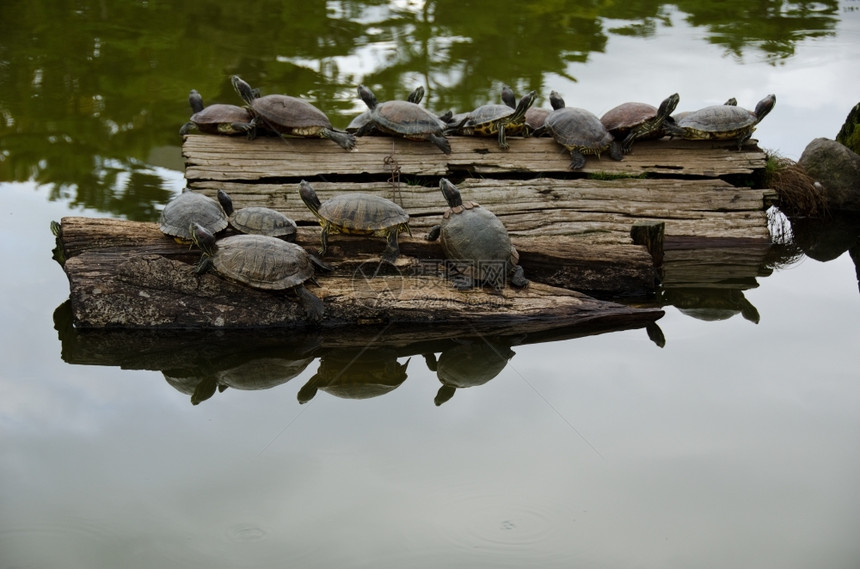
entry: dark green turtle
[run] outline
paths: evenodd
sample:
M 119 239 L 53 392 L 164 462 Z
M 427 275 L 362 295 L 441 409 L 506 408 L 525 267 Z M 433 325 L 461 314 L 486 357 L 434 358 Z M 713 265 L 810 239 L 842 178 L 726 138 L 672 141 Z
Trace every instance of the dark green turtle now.
M 754 111 L 731 105 L 714 105 L 689 113 L 679 120 L 667 121 L 664 126 L 667 134 L 689 140 L 736 140 L 739 151 L 745 142 L 750 138 L 756 126 L 775 106 L 776 99 L 775 95 L 770 94 L 758 102 Z
M 198 223 L 214 234 L 226 229 L 228 222 L 228 217 L 219 203 L 213 199 L 186 188 L 183 192 L 166 204 L 160 215 L 159 225 L 162 232 L 172 237 L 179 243 L 189 243 L 193 240 L 190 228 L 194 223 Z
M 553 90 L 549 99 L 554 109 L 546 118 L 542 130 L 550 134 L 556 142 L 565 147 L 569 152 L 572 159 L 569 169 L 576 170 L 582 168 L 586 163 L 585 155 L 594 155 L 599 158 L 602 152 L 608 151 L 611 157 L 616 160 L 623 160 L 623 151 L 621 146 L 603 125 L 598 117 L 592 113 L 584 109 L 572 107 L 566 107 L 563 98 Z
M 250 124 L 256 127 L 262 127 L 272 131 L 281 136 L 287 135 L 308 138 L 324 138 L 332 140 L 346 150 L 352 150 L 355 145 L 354 135 L 334 129 L 328 117 L 313 105 L 299 98 L 278 94 L 259 96 L 244 80 L 234 75 L 231 80 L 234 88 L 246 104 L 253 118 Z
M 345 129 L 348 132 L 354 134 L 362 130 L 362 136 L 378 134 L 378 132 L 373 125 L 368 126 L 371 122 L 371 110 L 367 109 L 354 118 Z M 412 91 L 407 97 L 407 101 L 416 104 L 420 104 L 425 94 L 425 90 L 423 86 L 419 86 Z
M 359 130 L 355 135 L 360 136 L 374 128 L 384 133 L 416 141 L 430 141 L 446 154 L 450 154 L 451 150 L 450 144 L 444 134 L 446 123 L 426 109 L 415 103 L 407 101 L 393 100 L 379 103 L 371 90 L 364 85 L 360 85 L 358 89 L 359 96 L 369 108 L 371 121 Z
M 192 230 L 192 241 L 202 250 L 203 255 L 195 272 L 203 273 L 211 269 L 226 279 L 264 290 L 294 290 L 310 321 L 320 321 L 324 311 L 324 303 L 302 285 L 306 282 L 314 282 L 313 258 L 301 247 L 278 238 L 262 235 L 235 235 L 216 241 L 214 235 L 201 225 L 194 223 Z
M 488 285 L 499 291 L 508 283 L 519 288 L 526 287 L 528 283 L 518 262 L 519 257 L 502 222 L 490 211 L 473 202 L 463 202 L 459 190 L 448 180 L 443 177 L 440 181 L 440 188 L 449 206 L 440 225 L 434 226 L 426 236 L 427 241 L 440 239 L 443 250 L 455 273 L 452 279 L 457 288 L 464 289 L 482 285 Z
M 303 179 L 300 184 L 300 196 L 304 203 L 317 218 L 322 226 L 320 256 L 326 253 L 328 235 L 339 233 L 351 235 L 378 236 L 387 239 L 387 246 L 382 255 L 382 260 L 393 263 L 399 255 L 398 234 L 405 231 L 411 236 L 411 231 L 408 224 L 409 216 L 404 209 L 390 200 L 376 195 L 354 192 L 336 196 L 321 203 L 311 185 Z
M 606 129 L 618 140 L 622 141 L 622 148 L 625 153 L 629 153 L 634 142 L 639 139 L 661 138 L 664 134 L 663 124 L 675 109 L 679 101 L 679 95 L 675 93 L 666 98 L 658 108 L 646 103 L 636 102 L 629 102 L 621 104 L 606 112 L 600 119 Z
M 256 206 L 242 208 L 234 211 L 232 200 L 227 193 L 219 189 L 217 194 L 218 200 L 228 217 L 229 224 L 239 233 L 267 235 L 284 239 L 288 241 L 294 241 L 297 233 L 297 227 L 294 221 L 282 213 L 271 208 Z
M 251 116 L 247 109 L 235 105 L 225 104 L 214 104 L 204 108 L 202 96 L 195 90 L 190 90 L 189 101 L 193 113 L 188 121 L 180 129 L 180 135 L 186 135 L 194 130 L 209 134 L 236 135 L 249 134 L 248 125 L 251 120 Z
M 535 98 L 535 92 L 531 91 L 521 99 L 514 109 L 508 104 L 489 104 L 480 106 L 471 112 L 463 125 L 457 129 L 458 134 L 469 136 L 497 136 L 499 148 L 506 149 L 510 146 L 506 139 L 506 134 L 527 134 L 525 119 L 526 113 L 533 103 Z M 508 96 L 503 87 L 503 100 Z M 510 91 L 511 98 L 514 92 Z

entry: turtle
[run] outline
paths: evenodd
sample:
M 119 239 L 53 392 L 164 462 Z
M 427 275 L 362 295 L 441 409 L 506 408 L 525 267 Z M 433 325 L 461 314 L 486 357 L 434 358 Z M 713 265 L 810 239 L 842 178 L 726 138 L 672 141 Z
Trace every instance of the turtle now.
M 458 134 L 470 136 L 497 136 L 499 148 L 506 149 L 510 147 L 506 139 L 506 131 L 515 134 L 528 134 L 525 124 L 525 114 L 534 102 L 535 96 L 535 91 L 531 91 L 520 100 L 513 110 L 508 104 L 488 104 L 480 106 L 471 112 L 463 125 L 455 130 Z M 508 96 L 505 92 L 503 86 L 503 97 Z M 512 98 L 514 92 L 510 91 L 510 95 Z
M 172 237 L 179 243 L 187 244 L 192 242 L 192 236 L 190 228 L 193 223 L 198 223 L 215 235 L 228 227 L 228 217 L 219 203 L 205 195 L 185 188 L 183 192 L 167 203 L 161 212 L 159 224 L 161 231 L 167 235 Z
M 447 178 L 441 178 L 439 186 L 450 208 L 444 212 L 441 224 L 434 226 L 424 238 L 429 241 L 440 240 L 442 248 L 456 275 L 452 280 L 456 288 L 463 290 L 482 285 L 488 285 L 501 292 L 507 282 L 518 288 L 528 287 L 529 282 L 524 278 L 523 269 L 518 264 L 519 256 L 501 220 L 487 209 L 474 202 L 468 201 L 464 202 L 458 189 Z
M 608 150 L 611 157 L 616 160 L 623 160 L 623 151 L 621 146 L 603 125 L 598 117 L 589 111 L 580 108 L 566 107 L 563 99 L 556 91 L 552 91 L 550 98 L 554 110 L 547 116 L 541 131 L 549 133 L 555 141 L 565 147 L 570 153 L 572 160 L 569 169 L 576 170 L 582 168 L 585 164 L 585 155 L 595 155 L 599 158 L 601 153 Z
M 366 109 L 352 120 L 346 128 L 347 132 L 355 134 L 356 133 L 371 122 L 371 109 Z M 407 101 L 412 103 L 419 104 L 423 99 L 425 92 L 424 86 L 418 86 L 407 96 Z M 362 131 L 362 135 L 368 135 L 379 134 L 372 125 Z
M 359 96 L 369 108 L 371 122 L 360 128 L 356 135 L 360 136 L 375 128 L 384 133 L 417 141 L 430 141 L 446 154 L 451 154 L 450 144 L 445 136 L 444 131 L 447 125 L 431 112 L 417 104 L 407 101 L 393 100 L 379 103 L 371 90 L 363 84 L 358 87 Z
M 672 114 L 667 120 L 671 120 L 676 123 L 686 116 L 692 113 L 694 111 L 684 111 Z M 737 106 L 737 102 L 736 98 L 732 97 L 727 100 L 723 105 Z M 664 133 L 665 135 L 665 128 Z
M 231 78 L 233 87 L 246 104 L 250 113 L 253 117 L 249 124 L 254 127 L 262 126 L 281 136 L 288 135 L 309 138 L 328 138 L 346 150 L 352 150 L 355 145 L 355 139 L 352 134 L 334 129 L 328 117 L 320 110 L 311 104 L 299 98 L 276 94 L 261 96 L 251 88 L 249 84 L 236 75 Z
M 667 121 L 665 127 L 667 134 L 687 140 L 737 140 L 737 147 L 739 151 L 745 142 L 749 139 L 756 126 L 775 106 L 776 98 L 774 94 L 770 94 L 758 102 L 754 111 L 731 105 L 713 105 L 693 112 L 683 117 L 679 120 Z
M 310 321 L 318 322 L 324 313 L 324 303 L 302 284 L 309 281 L 315 283 L 313 259 L 302 247 L 275 237 L 263 235 L 235 235 L 224 238 L 216 242 L 214 235 L 199 223 L 193 223 L 192 228 L 192 241 L 204 252 L 195 272 L 201 274 L 211 269 L 226 279 L 264 290 L 283 290 L 292 289 L 297 295 Z
M 675 109 L 679 101 L 679 95 L 674 93 L 662 101 L 658 108 L 646 103 L 636 102 L 629 102 L 621 104 L 606 112 L 600 119 L 604 126 L 617 140 L 621 140 L 624 153 L 629 153 L 634 142 L 641 138 L 659 138 L 664 135 L 663 124 Z
M 233 135 L 252 134 L 247 126 L 252 119 L 247 109 L 235 105 L 219 103 L 204 107 L 203 100 L 199 93 L 193 88 L 189 95 L 189 102 L 193 113 L 188 121 L 180 129 L 180 134 L 185 135 L 195 130 L 203 133 L 212 134 Z
M 226 192 L 220 189 L 217 194 L 218 200 L 227 215 L 230 226 L 240 233 L 267 235 L 284 239 L 291 242 L 296 239 L 297 227 L 294 221 L 282 213 L 271 208 L 256 206 L 242 208 L 234 211 L 232 200 Z
M 388 245 L 382 254 L 382 260 L 393 263 L 399 255 L 398 234 L 405 231 L 411 236 L 411 230 L 408 225 L 409 215 L 404 209 L 392 201 L 380 196 L 357 192 L 353 192 L 336 196 L 321 203 L 309 182 L 302 180 L 300 184 L 300 196 L 304 203 L 317 218 L 322 226 L 320 255 L 326 255 L 328 234 L 336 233 L 385 237 Z

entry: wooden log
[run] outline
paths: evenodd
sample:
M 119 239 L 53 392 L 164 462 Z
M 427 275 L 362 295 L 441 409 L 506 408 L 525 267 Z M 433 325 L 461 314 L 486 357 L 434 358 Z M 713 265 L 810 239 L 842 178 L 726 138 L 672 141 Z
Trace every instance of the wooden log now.
M 544 175 L 548 173 L 569 175 L 570 155 L 551 138 L 509 138 L 510 148 L 506 151 L 499 149 L 494 138 L 450 137 L 452 152 L 447 156 L 430 143 L 409 141 L 393 137 L 371 136 L 358 138 L 355 151 L 347 152 L 326 140 L 261 138 L 251 141 L 238 137 L 192 134 L 185 137 L 182 151 L 186 161 L 186 177 L 190 180 L 237 181 L 253 182 L 276 179 L 342 175 L 346 174 L 388 176 L 396 169 L 403 176 L 499 175 L 512 173 Z M 748 175 L 765 166 L 766 157 L 753 140 L 738 151 L 730 141 L 687 141 L 667 139 L 637 142 L 634 151 L 621 161 L 590 156 L 580 174 L 608 173 L 632 176 L 651 174 L 715 177 L 733 174 Z
M 76 326 L 84 328 L 198 328 L 301 327 L 306 324 L 304 311 L 290 294 L 262 291 L 227 281 L 213 274 L 196 275 L 193 267 L 200 253 L 163 236 L 155 224 L 102 219 L 63 218 L 57 242 L 70 284 L 70 299 Z M 334 260 L 335 271 L 319 278 L 319 287 L 310 287 L 326 304 L 325 326 L 368 324 L 444 322 L 450 324 L 494 321 L 517 322 L 544 320 L 572 323 L 607 317 L 617 322 L 655 320 L 661 311 L 634 309 L 618 304 L 599 301 L 584 294 L 535 282 L 524 290 L 507 289 L 496 295 L 481 289 L 459 291 L 426 267 L 431 266 L 414 257 L 402 256 L 396 266 L 378 264 L 378 257 Z M 438 247 L 432 243 L 414 240 L 415 247 Z M 343 238 L 344 243 L 372 242 L 368 240 Z M 299 241 L 309 239 L 303 231 Z M 376 268 L 387 269 L 377 275 Z M 429 254 L 439 260 L 442 255 Z M 380 241 L 377 256 L 384 243 Z
M 520 254 L 520 261 L 529 279 L 603 298 L 645 296 L 656 293 L 658 275 L 648 254 L 642 247 L 631 244 L 622 245 L 601 243 L 584 237 L 579 239 L 560 240 L 548 237 L 515 237 L 514 242 Z M 199 259 L 200 252 L 186 245 L 180 245 L 163 235 L 154 223 L 136 222 L 100 218 L 68 217 L 62 220 L 62 245 L 65 258 L 71 258 L 90 250 L 118 250 L 130 255 L 151 254 L 190 263 Z M 340 267 L 342 271 L 353 271 L 364 262 L 376 262 L 384 246 L 383 240 L 367 239 L 335 235 L 330 238 L 327 260 Z M 401 252 L 417 263 L 427 264 L 445 258 L 438 241 L 428 242 L 418 233 L 413 237 L 400 236 Z M 320 245 L 320 227 L 316 225 L 299 228 L 296 242 L 314 252 Z

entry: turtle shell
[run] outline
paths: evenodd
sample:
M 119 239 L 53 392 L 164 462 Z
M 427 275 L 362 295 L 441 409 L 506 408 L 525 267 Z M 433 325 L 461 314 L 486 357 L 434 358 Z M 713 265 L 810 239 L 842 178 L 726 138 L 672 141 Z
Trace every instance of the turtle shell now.
M 540 108 L 530 108 L 526 113 L 525 120 L 526 124 L 532 132 L 543 126 L 546 118 L 551 111 L 550 109 Z
M 202 194 L 186 189 L 179 195 L 166 204 L 161 213 L 159 223 L 161 231 L 166 234 L 184 241 L 191 241 L 190 227 L 194 223 L 198 223 L 214 234 L 224 230 L 228 224 L 228 218 L 221 206 L 217 201 Z
M 599 154 L 609 148 L 614 139 L 597 116 L 584 109 L 573 107 L 561 107 L 550 113 L 545 120 L 545 127 L 557 142 L 569 149 L 574 149 L 584 154 Z
M 217 248 L 211 259 L 215 271 L 223 277 L 260 289 L 273 290 L 281 290 L 295 287 L 314 277 L 314 269 L 307 252 L 301 247 L 278 238 L 262 235 L 235 235 L 217 241 Z
M 229 217 L 230 224 L 238 231 L 248 234 L 257 234 L 283 238 L 295 237 L 297 230 L 295 222 L 281 212 L 265 207 L 252 206 L 239 209 Z
M 318 209 L 319 215 L 344 233 L 371 233 L 407 223 L 409 219 L 408 213 L 401 207 L 392 201 L 377 195 L 353 192 L 336 196 L 323 202 Z
M 741 107 L 722 105 L 713 105 L 690 113 L 682 118 L 677 122 L 677 126 L 684 131 L 684 137 L 697 138 L 733 138 L 753 127 L 758 121 L 755 114 Z
M 385 132 L 406 137 L 421 136 L 428 134 L 442 135 L 443 124 L 438 117 L 419 105 L 408 101 L 393 100 L 380 103 L 371 111 L 371 117 L 376 126 Z
M 320 110 L 308 102 L 298 98 L 279 94 L 272 94 L 253 99 L 251 106 L 252 111 L 262 119 L 265 126 L 279 133 L 306 136 L 313 136 L 325 129 L 331 129 L 332 125 L 327 116 Z
M 507 230 L 499 218 L 488 210 L 472 202 L 464 202 L 462 206 L 453 207 L 444 213 L 440 229 L 441 244 L 447 258 L 453 261 L 465 261 L 460 268 L 476 280 L 489 284 L 499 289 L 503 287 L 515 255 Z
M 650 104 L 638 102 L 628 102 L 617 106 L 605 113 L 600 119 L 601 122 L 608 131 L 616 137 L 623 137 L 633 129 L 641 125 L 646 121 L 655 118 L 658 112 L 657 108 Z
M 491 134 L 495 134 L 494 126 L 500 121 L 514 113 L 516 109 L 504 104 L 487 104 L 479 107 L 474 110 L 469 114 L 469 118 L 464 127 L 465 130 L 471 130 L 477 133 Z
M 217 103 L 219 104 L 213 104 L 192 115 L 189 120 L 195 125 L 200 132 L 211 134 L 240 135 L 246 134 L 245 130 L 233 128 L 233 123 L 248 123 L 251 119 L 249 112 L 244 108 L 234 105 Z

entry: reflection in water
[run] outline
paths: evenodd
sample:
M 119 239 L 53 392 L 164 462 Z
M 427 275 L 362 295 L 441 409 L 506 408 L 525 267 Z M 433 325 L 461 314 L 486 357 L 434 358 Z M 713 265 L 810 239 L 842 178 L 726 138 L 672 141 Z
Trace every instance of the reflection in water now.
M 836 213 L 826 218 L 818 219 L 799 218 L 791 220 L 793 242 L 809 257 L 822 262 L 826 262 L 837 258 L 847 251 L 855 266 L 855 273 L 858 280 L 858 288 L 860 288 L 860 215 L 843 213 Z
M 543 97 L 548 76 L 567 76 L 569 65 L 589 61 L 590 54 L 604 52 L 611 35 L 648 37 L 657 33 L 657 25 L 670 26 L 676 9 L 689 24 L 703 31 L 704 41 L 723 46 L 735 57 L 758 51 L 775 64 L 794 54 L 798 41 L 833 34 L 839 17 L 839 2 L 697 2 L 664 3 L 660 2 L 582 4 L 539 1 L 517 10 L 488 10 L 485 4 L 440 0 L 411 3 L 384 3 L 362 0 L 311 3 L 251 4 L 215 0 L 205 3 L 108 3 L 85 0 L 73 4 L 37 0 L 4 2 L 0 8 L 0 50 L 5 63 L 0 88 L 0 180 L 37 182 L 52 187 L 52 199 L 69 199 L 73 208 L 87 207 L 136 220 L 156 220 L 158 204 L 168 202 L 171 186 L 151 166 L 175 168 L 179 159 L 179 127 L 189 119 L 187 94 L 192 87 L 207 95 L 207 102 L 241 104 L 226 78 L 237 73 L 272 92 L 300 95 L 325 112 L 340 129 L 361 109 L 354 90 L 359 83 L 382 87 L 388 99 L 404 99 L 417 81 L 429 86 L 427 106 L 440 109 L 471 109 L 483 103 L 494 86 L 507 83 L 522 93 L 534 89 Z M 155 164 L 163 148 L 174 148 L 174 158 Z
M 424 355 L 427 366 L 430 370 L 436 372 L 439 380 L 442 384 L 434 400 L 437 406 L 451 399 L 457 389 L 483 385 L 500 374 L 515 353 L 510 349 L 516 340 L 503 338 L 481 338 L 462 340 L 442 352 L 438 358 L 432 352 Z
M 62 346 L 62 359 L 71 364 L 116 366 L 126 369 L 159 370 L 172 387 L 189 396 L 195 405 L 226 389 L 261 390 L 278 387 L 303 372 L 315 359 L 319 359 L 318 370 L 297 393 L 299 403 L 309 402 L 320 390 L 340 398 L 365 399 L 379 396 L 394 390 L 406 380 L 408 366 L 413 356 L 422 356 L 443 384 L 436 399 L 437 405 L 449 399 L 456 389 L 484 384 L 498 375 L 514 355 L 511 346 L 568 340 L 610 332 L 646 327 L 649 338 L 659 345 L 662 335 L 655 321 L 663 315 L 659 311 L 646 313 L 636 320 L 617 323 L 610 318 L 565 325 L 548 321 L 533 321 L 450 327 L 446 326 L 404 327 L 389 326 L 380 330 L 342 331 L 325 329 L 305 331 L 285 330 L 187 331 L 165 330 L 76 330 L 72 324 L 72 312 L 68 300 L 55 310 L 54 321 Z
M 310 401 L 319 389 L 337 397 L 349 399 L 368 399 L 388 393 L 402 384 L 407 378 L 406 370 L 410 360 L 402 364 L 397 361 L 397 351 L 387 348 L 367 347 L 369 348 L 336 349 L 321 355 L 318 370 L 299 391 L 297 396 L 300 404 Z

